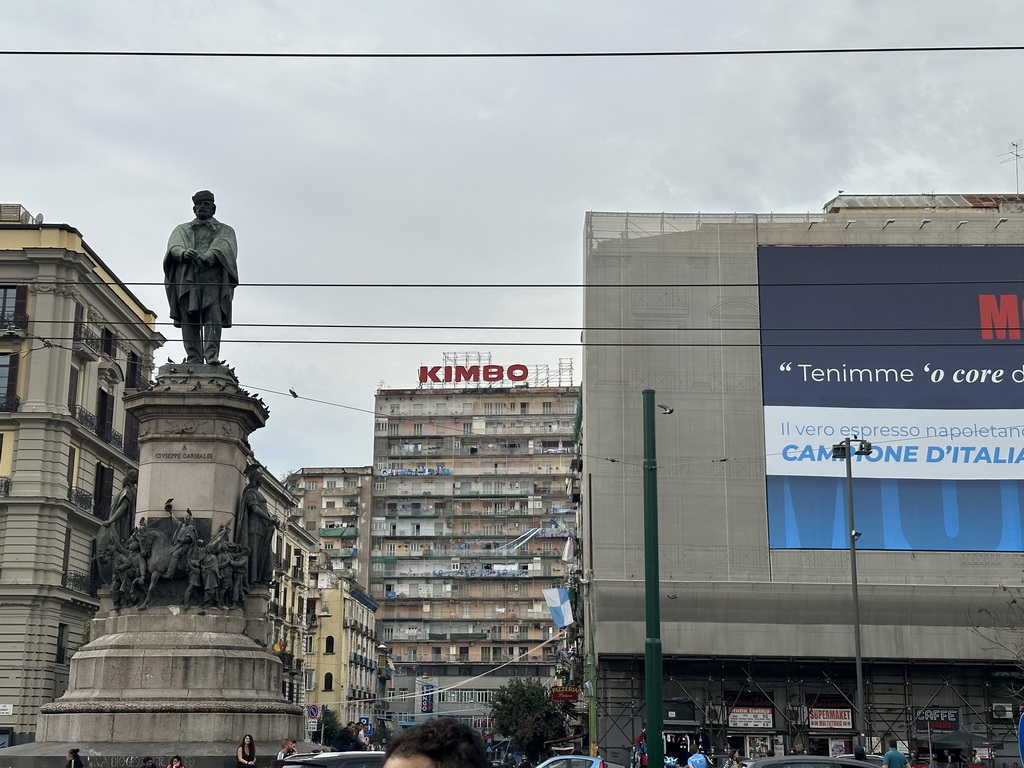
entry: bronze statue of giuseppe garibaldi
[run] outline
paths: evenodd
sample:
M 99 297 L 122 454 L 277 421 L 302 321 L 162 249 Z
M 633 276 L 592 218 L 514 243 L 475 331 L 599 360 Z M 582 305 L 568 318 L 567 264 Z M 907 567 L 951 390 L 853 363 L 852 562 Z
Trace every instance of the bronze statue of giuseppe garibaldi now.
M 231 326 L 233 292 L 238 283 L 236 238 L 234 229 L 212 217 L 216 209 L 213 192 L 202 190 L 193 195 L 195 220 L 177 226 L 170 235 L 163 263 L 165 288 L 174 325 L 181 328 L 187 363 L 215 365 L 221 364 L 220 352 L 221 330 Z

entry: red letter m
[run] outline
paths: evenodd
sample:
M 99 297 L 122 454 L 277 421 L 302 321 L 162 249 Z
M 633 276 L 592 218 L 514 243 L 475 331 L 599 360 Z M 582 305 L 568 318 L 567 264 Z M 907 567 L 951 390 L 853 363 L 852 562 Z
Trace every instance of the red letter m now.
M 982 339 L 989 340 L 994 338 L 1005 339 L 1017 340 L 1021 339 L 1020 308 L 1019 298 L 1015 295 L 1002 295 L 997 299 L 995 295 L 979 295 L 980 325 Z

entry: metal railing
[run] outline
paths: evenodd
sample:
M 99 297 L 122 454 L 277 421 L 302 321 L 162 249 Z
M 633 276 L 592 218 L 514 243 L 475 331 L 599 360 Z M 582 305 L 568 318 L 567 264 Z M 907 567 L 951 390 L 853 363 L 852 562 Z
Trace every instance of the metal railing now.
M 95 514 L 93 507 L 93 497 L 90 492 L 77 486 L 73 486 L 68 488 L 68 501 L 84 511 Z M 96 516 L 102 517 L 100 514 Z
M 18 412 L 20 405 L 20 397 L 14 394 L 0 394 L 0 412 Z
M 96 434 L 105 442 L 118 450 L 123 450 L 123 435 L 108 425 L 99 425 L 96 430 Z
M 72 417 L 88 430 L 95 432 L 97 423 L 95 415 L 80 405 L 74 408 L 72 412 Z
M 6 497 L 10 495 L 11 485 L 11 477 L 4 476 L 0 478 L 0 496 Z
M 101 344 L 99 336 L 82 322 L 75 322 L 73 340 L 77 344 L 84 346 L 97 355 L 101 353 Z
M 95 597 L 97 596 L 97 589 L 88 574 L 75 571 L 65 571 L 62 576 L 61 586 L 69 590 Z

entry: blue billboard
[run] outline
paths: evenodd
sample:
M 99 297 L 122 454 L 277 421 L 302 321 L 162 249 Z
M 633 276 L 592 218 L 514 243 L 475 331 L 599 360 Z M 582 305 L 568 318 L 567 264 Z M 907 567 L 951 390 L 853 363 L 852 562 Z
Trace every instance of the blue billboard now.
M 872 442 L 872 451 L 853 460 L 856 525 L 861 550 L 1024 551 L 1024 306 L 1024 246 L 767 246 L 758 248 L 758 258 L 769 546 L 784 549 L 844 549 L 848 546 L 845 461 L 832 459 L 832 446 L 851 436 Z

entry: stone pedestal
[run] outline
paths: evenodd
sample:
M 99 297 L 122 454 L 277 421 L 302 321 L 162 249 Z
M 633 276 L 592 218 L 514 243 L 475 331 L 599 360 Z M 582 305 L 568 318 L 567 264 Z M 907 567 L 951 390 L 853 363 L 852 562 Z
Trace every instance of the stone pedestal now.
M 237 608 L 185 612 L 173 605 L 145 610 L 126 609 L 119 614 L 93 620 L 94 639 L 72 657 L 69 690 L 59 701 L 43 706 L 37 730 L 38 740 L 70 742 L 126 742 L 179 740 L 186 743 L 193 741 L 238 741 L 247 732 L 259 743 L 278 743 L 282 734 L 299 733 L 301 708 L 283 700 L 280 693 L 281 663 L 275 655 L 246 634 L 246 612 Z
M 243 471 L 252 457 L 247 436 L 265 425 L 270 413 L 262 402 L 240 389 L 234 375 L 224 366 L 169 364 L 159 368 L 156 387 L 125 396 L 125 406 L 140 422 L 140 460 L 136 519 L 166 517 L 165 504 L 171 498 L 176 514 L 190 508 L 197 519 L 210 518 L 214 533 L 222 523 L 232 523 L 244 483 Z
M 114 608 L 108 594 L 101 594 L 101 608 L 92 624 L 91 641 L 72 657 L 68 692 L 57 701 L 42 707 L 37 730 L 38 741 L 81 745 L 84 755 L 105 753 L 104 745 L 180 743 L 183 756 L 189 743 L 237 744 L 247 732 L 266 749 L 302 732 L 302 708 L 285 700 L 281 693 L 281 662 L 269 649 L 271 624 L 266 617 L 268 589 L 254 585 L 239 606 L 227 608 L 181 607 L 182 575 L 165 577 L 166 587 L 147 607 Z M 139 419 L 141 455 L 135 523 L 145 516 L 151 527 L 174 529 L 190 508 L 197 528 L 211 535 L 226 523 L 229 540 L 234 538 L 234 522 L 245 481 L 243 470 L 253 461 L 247 435 L 264 425 L 269 415 L 264 403 L 241 390 L 233 374 L 224 366 L 161 366 L 155 388 L 125 397 L 126 407 Z M 233 746 L 228 755 L 212 756 L 210 765 L 233 764 Z M 192 768 L 201 768 L 206 761 L 193 754 Z M 1 750 L 12 758 L 19 747 Z

